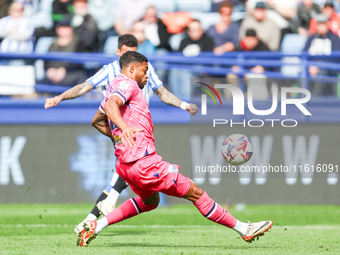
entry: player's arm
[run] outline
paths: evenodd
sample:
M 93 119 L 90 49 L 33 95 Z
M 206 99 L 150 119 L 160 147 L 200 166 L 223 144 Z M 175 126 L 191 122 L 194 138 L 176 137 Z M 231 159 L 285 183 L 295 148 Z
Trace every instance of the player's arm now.
M 107 116 L 98 109 L 91 123 L 93 127 L 94 127 L 100 132 L 106 136 L 112 138 L 111 130 L 108 121 Z
M 196 104 L 190 103 L 189 104 L 181 100 L 177 97 L 174 95 L 163 86 L 162 86 L 154 90 L 154 91 L 164 103 L 177 107 L 178 107 L 189 112 L 190 114 L 194 115 L 198 109 Z
M 77 85 L 69 89 L 63 93 L 59 95 L 52 98 L 47 98 L 45 104 L 45 109 L 57 106 L 60 102 L 64 100 L 73 99 L 81 96 L 86 93 L 90 91 L 94 88 L 92 84 L 90 82 L 86 81 L 86 82 Z
M 107 101 L 104 106 L 104 111 L 106 115 L 122 132 L 122 140 L 124 147 L 125 145 L 126 147 L 125 142 L 126 141 L 130 147 L 135 146 L 136 146 L 135 142 L 134 142 L 136 139 L 135 132 L 141 132 L 145 129 L 140 129 L 133 127 L 129 127 L 122 117 L 121 114 L 119 107 L 123 106 L 124 104 L 123 100 L 118 96 L 114 95 L 107 100 Z

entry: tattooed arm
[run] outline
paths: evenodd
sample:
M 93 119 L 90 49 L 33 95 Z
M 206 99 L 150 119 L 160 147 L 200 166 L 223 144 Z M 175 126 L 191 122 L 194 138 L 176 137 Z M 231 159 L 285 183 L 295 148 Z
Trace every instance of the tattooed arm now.
M 106 136 L 110 137 L 112 140 L 112 137 L 111 130 L 109 125 L 107 116 L 100 111 L 101 110 L 97 110 L 97 111 L 91 123 L 93 127 L 94 127 L 100 132 Z
M 181 100 L 170 92 L 163 86 L 162 86 L 155 90 L 155 92 L 163 102 L 169 105 L 175 106 L 180 108 L 183 101 Z M 196 104 L 191 103 L 187 105 L 186 109 L 190 114 L 194 115 L 198 109 Z
M 87 81 L 85 82 L 77 85 L 69 89 L 63 93 L 53 98 L 47 98 L 45 104 L 45 109 L 57 106 L 61 101 L 71 99 L 76 98 L 92 90 L 93 89 L 93 85 L 89 82 Z

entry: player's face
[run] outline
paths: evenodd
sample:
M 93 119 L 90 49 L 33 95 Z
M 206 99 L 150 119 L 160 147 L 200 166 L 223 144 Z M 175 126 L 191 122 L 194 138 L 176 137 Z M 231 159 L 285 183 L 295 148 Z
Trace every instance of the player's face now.
M 146 84 L 149 77 L 148 76 L 147 72 L 148 68 L 148 63 L 146 62 L 144 62 L 137 67 L 139 68 L 136 68 L 136 72 L 135 79 L 140 88 L 143 89 Z
M 116 50 L 116 52 L 119 57 L 120 58 L 125 52 L 130 51 L 137 51 L 137 47 L 129 47 L 125 45 L 124 44 L 121 48 Z

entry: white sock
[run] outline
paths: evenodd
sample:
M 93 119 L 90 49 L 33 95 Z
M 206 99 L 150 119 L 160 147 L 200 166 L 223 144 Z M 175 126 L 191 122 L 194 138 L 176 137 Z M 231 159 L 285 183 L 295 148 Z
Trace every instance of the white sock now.
M 120 194 L 121 193 L 119 193 L 114 189 L 113 188 L 111 189 L 109 194 L 105 200 L 111 204 L 115 206 L 117 202 L 118 198 Z
M 102 217 L 101 219 L 97 221 L 97 225 L 95 229 L 95 234 L 97 234 L 101 232 L 104 228 L 108 226 L 108 219 L 107 221 L 106 217 Z
M 87 217 L 85 218 L 83 222 L 90 220 L 95 220 L 98 218 L 94 215 L 95 214 L 89 213 Z
M 245 236 L 248 230 L 248 227 L 249 223 L 244 223 L 237 220 L 236 224 L 233 228 L 234 230 L 240 234 L 240 235 Z

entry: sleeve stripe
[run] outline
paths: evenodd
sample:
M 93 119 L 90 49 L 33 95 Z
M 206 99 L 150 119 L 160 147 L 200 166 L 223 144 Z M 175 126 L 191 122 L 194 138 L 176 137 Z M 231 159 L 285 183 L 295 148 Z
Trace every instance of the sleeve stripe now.
M 116 73 L 114 64 L 111 63 L 113 69 L 114 75 L 114 77 L 117 77 L 117 74 Z
M 121 71 L 120 66 L 118 61 L 117 60 L 114 64 L 116 65 L 114 65 L 116 69 L 117 75 L 121 74 Z
M 114 91 L 110 97 L 113 97 L 111 96 L 115 95 L 121 98 L 124 104 L 125 104 L 126 100 L 126 99 L 120 92 L 116 91 Z
M 98 82 L 97 85 L 101 84 L 104 80 L 106 80 L 108 76 L 106 76 Z
M 96 75 L 86 80 L 89 81 L 94 87 L 95 88 L 96 88 L 101 85 L 107 85 L 105 84 L 100 84 L 104 81 L 108 79 L 108 74 L 104 75 L 106 76 L 102 76 L 99 74 L 97 75 Z
M 150 82 L 149 80 L 152 90 L 155 90 L 164 85 L 163 84 L 162 82 L 157 75 L 154 70 L 154 69 L 150 62 L 149 65 L 149 76 Z
M 151 77 L 156 86 L 160 84 L 162 84 L 162 83 L 155 72 L 154 71 L 153 69 L 150 73 L 150 77 Z
M 164 85 L 162 83 L 158 85 L 156 83 L 152 75 L 150 75 L 150 80 L 151 78 L 152 83 L 154 83 L 154 86 L 152 86 L 152 89 L 155 90 Z
M 94 88 L 95 86 L 95 85 L 93 81 L 89 79 L 87 81 L 91 83 Z
M 105 114 L 105 112 L 101 105 L 100 104 L 99 110 L 104 114 Z

